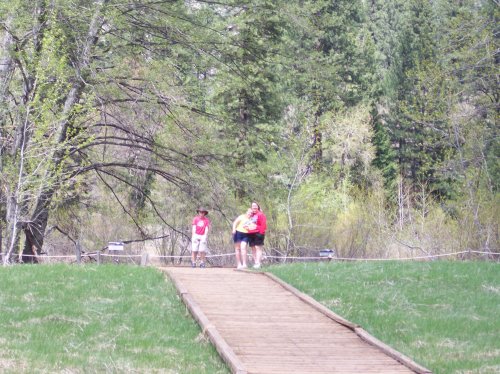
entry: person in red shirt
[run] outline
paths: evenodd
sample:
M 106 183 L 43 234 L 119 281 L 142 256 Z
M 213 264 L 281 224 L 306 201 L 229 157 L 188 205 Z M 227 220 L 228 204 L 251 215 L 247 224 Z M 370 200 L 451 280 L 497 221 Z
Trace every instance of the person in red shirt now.
M 198 215 L 193 218 L 192 225 L 192 242 L 191 265 L 192 267 L 196 267 L 197 258 L 199 252 L 200 262 L 200 266 L 201 268 L 205 267 L 205 256 L 207 249 L 207 242 L 208 234 L 210 226 L 210 220 L 206 217 L 208 214 L 208 210 L 204 208 L 199 208 L 197 211 Z
M 265 215 L 262 211 L 258 203 L 252 201 L 251 208 L 253 213 L 252 220 L 255 225 L 248 229 L 249 234 L 249 245 L 252 250 L 252 255 L 254 260 L 254 264 L 253 268 L 257 269 L 261 267 L 262 258 L 265 235 L 267 227 L 267 219 Z

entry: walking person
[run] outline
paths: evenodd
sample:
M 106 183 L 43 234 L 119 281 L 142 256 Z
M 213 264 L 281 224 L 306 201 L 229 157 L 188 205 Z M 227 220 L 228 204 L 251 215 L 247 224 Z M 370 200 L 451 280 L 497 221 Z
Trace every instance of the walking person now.
M 258 269 L 261 267 L 263 250 L 265 235 L 267 228 L 267 219 L 265 215 L 262 211 L 259 204 L 256 202 L 252 202 L 251 206 L 252 214 L 252 220 L 255 225 L 254 227 L 249 228 L 249 245 L 252 250 L 252 254 L 254 261 L 253 268 Z
M 251 209 L 248 209 L 246 213 L 239 216 L 234 220 L 232 227 L 232 231 L 235 253 L 236 263 L 237 269 L 243 269 L 247 268 L 247 248 L 249 240 L 248 232 L 249 226 L 253 224 L 251 219 L 253 214 Z
M 208 210 L 204 208 L 198 208 L 197 212 L 198 214 L 193 218 L 192 225 L 192 242 L 191 265 L 193 268 L 196 267 L 198 254 L 200 259 L 200 268 L 205 267 L 205 257 L 207 249 L 207 242 L 208 234 L 210 226 L 210 220 L 206 217 L 208 214 Z

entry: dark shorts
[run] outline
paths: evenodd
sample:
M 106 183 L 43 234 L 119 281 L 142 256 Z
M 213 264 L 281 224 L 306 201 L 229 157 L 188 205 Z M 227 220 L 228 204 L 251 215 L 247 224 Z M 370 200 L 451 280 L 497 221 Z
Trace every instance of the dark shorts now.
M 233 236 L 233 242 L 235 243 L 244 242 L 248 243 L 249 241 L 249 235 L 250 234 L 237 231 L 236 231 L 234 235 Z
M 256 246 L 260 246 L 264 245 L 265 234 L 255 233 L 251 233 L 253 234 L 248 234 L 249 238 L 249 246 L 251 247 Z

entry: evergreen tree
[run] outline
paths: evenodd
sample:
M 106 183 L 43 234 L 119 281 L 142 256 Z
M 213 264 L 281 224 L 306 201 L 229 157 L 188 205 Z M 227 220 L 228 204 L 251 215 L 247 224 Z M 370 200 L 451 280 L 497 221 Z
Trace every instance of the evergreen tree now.
M 385 1 L 372 1 L 372 29 L 380 55 L 379 75 L 382 83 L 379 90 L 378 104 L 375 118 L 380 122 L 375 122 L 377 157 L 374 164 L 383 170 L 387 186 L 394 186 L 396 175 L 394 161 L 400 174 L 415 187 L 421 183 L 429 184 L 436 195 L 445 196 L 449 190 L 449 182 L 442 172 L 445 159 L 449 156 L 450 150 L 447 134 L 446 96 L 448 92 L 440 61 L 437 40 L 437 15 L 431 3 L 416 1 L 383 0 Z M 389 136 L 392 150 L 388 148 L 387 136 Z
M 229 151 L 229 157 L 233 164 L 233 181 L 238 197 L 244 197 L 255 187 L 249 180 L 255 181 L 266 176 L 262 174 L 269 150 L 278 133 L 277 122 L 281 118 L 282 104 L 279 94 L 281 89 L 279 75 L 281 70 L 277 54 L 282 33 L 282 21 L 280 13 L 280 2 L 265 0 L 245 2 L 226 7 L 222 20 L 224 27 L 221 53 L 221 64 L 217 65 L 212 81 L 214 111 L 221 121 L 220 138 L 224 139 L 222 148 Z
M 310 131 L 312 140 L 310 169 L 320 171 L 323 167 L 324 161 L 323 150 L 324 146 L 322 116 L 329 112 L 333 113 L 352 107 L 371 94 L 372 75 L 371 66 L 373 53 L 370 35 L 364 30 L 364 10 L 362 1 L 349 1 L 301 1 L 296 3 L 292 18 L 299 20 L 289 33 L 289 49 L 294 78 L 294 89 L 297 96 L 311 107 L 312 125 Z

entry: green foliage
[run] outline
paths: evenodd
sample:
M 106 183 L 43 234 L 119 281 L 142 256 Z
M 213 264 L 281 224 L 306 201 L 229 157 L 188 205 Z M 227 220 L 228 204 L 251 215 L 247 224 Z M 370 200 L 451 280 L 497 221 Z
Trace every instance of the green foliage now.
M 495 35 L 499 9 L 492 1 L 464 2 L 403 0 L 333 1 L 156 2 L 147 4 L 80 1 L 27 2 L 14 0 L 0 6 L 2 44 L 8 31 L 13 37 L 0 56 L 15 61 L 12 73 L 0 69 L 2 118 L 0 132 L 2 222 L 31 221 L 31 214 L 45 191 L 48 218 L 57 211 L 53 224 L 66 224 L 65 217 L 98 217 L 98 222 L 115 222 L 116 227 L 100 227 L 94 241 L 95 222 L 67 229 L 75 238 L 80 230 L 89 249 L 115 235 L 148 237 L 166 228 L 182 236 L 195 206 L 203 202 L 217 210 L 214 226 L 222 233 L 230 221 L 255 199 L 262 203 L 270 220 L 269 244 L 278 249 L 334 246 L 351 255 L 408 254 L 405 244 L 433 252 L 456 248 L 496 248 L 498 213 L 486 206 L 496 201 L 499 185 L 499 162 L 497 58 L 498 41 Z M 431 209 L 423 209 L 420 200 L 421 185 L 433 195 Z M 444 230 L 448 245 L 432 230 L 432 221 Z M 457 224 L 467 228 L 467 233 L 452 241 Z M 89 26 L 96 23 L 96 38 L 89 39 Z M 426 221 L 415 230 L 416 216 Z M 6 219 L 7 212 L 20 212 L 17 217 Z M 375 221 L 366 213 L 371 209 L 378 215 Z M 390 242 L 389 249 L 374 249 Z M 89 212 L 72 212 L 89 207 Z
M 486 13 L 489 6 L 486 1 L 481 4 L 440 2 L 432 4 L 417 2 L 401 2 L 396 0 L 375 2 L 370 14 L 371 29 L 374 33 L 380 61 L 378 73 L 382 78 L 380 104 L 386 109 L 383 120 L 384 130 L 376 123 L 377 160 L 376 164 L 384 173 L 387 188 L 394 186 L 394 161 L 384 139 L 388 135 L 397 157 L 398 166 L 404 178 L 415 186 L 423 182 L 430 185 L 434 194 L 443 200 L 454 198 L 458 188 L 454 174 L 458 169 L 450 165 L 460 157 L 456 152 L 461 146 L 457 140 L 456 119 L 467 113 L 461 108 L 462 114 L 453 114 L 455 102 L 469 105 L 477 99 L 481 102 L 484 97 L 480 90 L 492 98 L 493 89 L 487 85 L 477 90 L 479 82 L 492 82 L 490 78 L 481 78 L 482 74 L 493 71 L 487 67 L 492 61 L 492 54 L 481 47 L 491 45 L 493 12 Z M 485 64 L 477 63 L 478 50 L 480 55 Z
M 220 122 L 218 137 L 222 140 L 221 146 L 226 154 L 227 165 L 231 169 L 236 193 L 242 197 L 250 195 L 249 189 L 242 180 L 259 180 L 259 185 L 263 177 L 255 170 L 267 161 L 267 149 L 279 134 L 276 121 L 281 114 L 282 104 L 279 94 L 281 90 L 279 61 L 275 54 L 278 50 L 282 31 L 282 21 L 276 2 L 262 1 L 250 7 L 239 5 L 230 9 L 220 21 L 225 29 L 223 33 L 223 44 L 219 53 L 222 53 L 221 63 L 216 65 L 217 72 L 211 79 L 212 90 L 210 111 L 216 113 Z
M 366 63 L 362 41 L 365 36 L 361 27 L 362 23 L 362 7 L 359 2 L 347 1 L 338 1 L 334 3 L 326 1 L 316 1 L 312 2 L 301 2 L 295 11 L 300 20 L 290 32 L 291 56 L 296 77 L 295 87 L 299 96 L 312 101 L 316 107 L 318 115 L 358 102 L 363 96 L 363 92 Z
M 396 158 L 396 152 L 393 148 L 386 124 L 383 118 L 383 115 L 377 113 L 374 119 L 373 137 L 372 142 L 375 149 L 375 156 L 373 160 L 373 165 L 381 170 L 384 180 L 384 186 L 391 200 L 395 200 L 395 193 L 396 189 L 395 187 L 398 175 L 398 166 Z
M 341 212 L 336 216 L 335 223 L 332 228 L 333 239 L 338 256 L 342 258 L 368 258 L 373 256 L 380 257 L 380 251 L 373 244 L 377 242 L 377 228 L 383 227 L 384 222 L 376 222 L 377 212 L 373 210 L 367 211 L 368 207 L 373 208 L 365 201 L 364 205 L 357 201 L 353 201 Z
M 336 190 L 328 178 L 310 178 L 307 182 L 302 185 L 297 192 L 295 198 L 298 200 L 297 205 L 301 207 L 301 210 L 308 211 L 311 213 L 320 211 L 324 212 L 325 216 L 333 216 L 337 213 L 345 208 L 350 199 L 349 194 L 341 192 L 341 189 Z
M 344 179 L 349 183 L 353 183 L 360 186 L 365 186 L 370 184 L 370 168 L 374 155 L 374 150 L 370 140 L 373 138 L 368 107 L 364 104 L 359 104 L 351 108 L 347 108 L 333 113 L 329 111 L 323 115 L 320 122 L 322 130 L 323 142 L 323 155 L 325 164 L 331 164 L 334 169 L 338 169 L 338 175 L 333 176 L 339 185 Z
M 443 78 L 444 73 L 438 65 L 427 61 L 417 62 L 415 69 L 408 72 L 408 79 L 413 81 L 412 88 L 408 93 L 408 97 L 400 101 L 399 111 L 401 129 L 397 132 L 400 137 L 398 154 L 403 175 L 414 181 L 424 181 L 428 183 L 436 196 L 445 198 L 453 196 L 451 182 L 442 171 L 445 164 L 453 155 L 454 150 L 449 137 L 449 125 L 448 98 L 450 94 L 449 83 Z
M 297 255 L 310 255 L 310 251 L 318 247 L 323 248 L 335 248 L 335 238 L 331 228 L 338 214 L 343 211 L 349 203 L 350 199 L 348 187 L 344 184 L 336 187 L 329 178 L 316 176 L 295 185 L 289 185 L 289 195 L 287 199 L 278 200 L 270 207 L 274 213 L 270 237 L 276 237 L 273 247 L 282 252 Z M 314 242 L 314 248 L 310 244 Z

